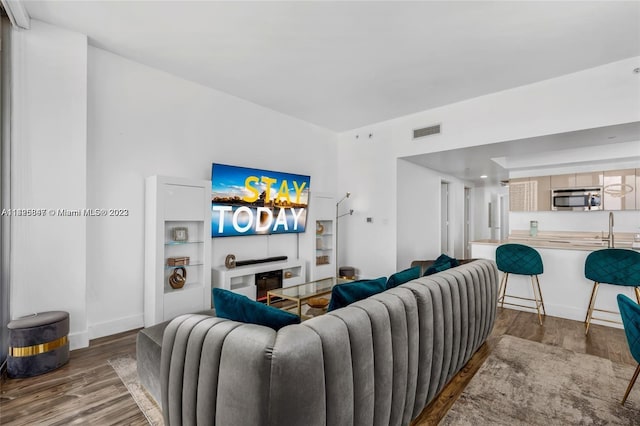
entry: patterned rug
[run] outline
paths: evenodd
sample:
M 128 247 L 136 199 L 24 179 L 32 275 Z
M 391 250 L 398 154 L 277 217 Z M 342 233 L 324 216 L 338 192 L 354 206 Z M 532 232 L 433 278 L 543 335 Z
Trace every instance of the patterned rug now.
M 492 352 L 440 424 L 445 425 L 577 425 L 640 425 L 640 382 L 636 384 L 624 407 L 620 402 L 634 371 L 634 366 L 617 364 L 605 359 L 510 336 L 503 336 Z
M 136 360 L 129 356 L 124 356 L 108 360 L 108 362 L 115 371 L 131 395 L 151 426 L 163 426 L 163 419 L 161 411 L 152 398 L 144 389 L 140 383 L 139 378 L 137 373 Z

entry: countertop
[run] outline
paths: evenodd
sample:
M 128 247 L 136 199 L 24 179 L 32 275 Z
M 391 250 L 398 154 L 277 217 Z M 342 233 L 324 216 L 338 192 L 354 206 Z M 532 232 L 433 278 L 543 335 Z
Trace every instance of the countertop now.
M 498 245 L 508 243 L 516 243 L 523 244 L 538 248 L 545 248 L 592 251 L 607 248 L 607 241 L 603 241 L 602 238 L 607 236 L 599 232 L 584 232 L 552 231 L 540 232 L 534 237 L 530 236 L 528 230 L 514 230 L 509 236 L 508 240 L 483 239 L 471 241 L 472 244 Z M 631 249 L 634 235 L 633 233 L 614 233 L 615 248 L 622 248 Z M 633 248 L 639 250 L 639 248 Z

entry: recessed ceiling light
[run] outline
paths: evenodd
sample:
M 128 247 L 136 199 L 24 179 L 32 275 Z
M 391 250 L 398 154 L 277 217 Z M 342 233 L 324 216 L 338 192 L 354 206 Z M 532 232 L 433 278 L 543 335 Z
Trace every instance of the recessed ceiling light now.
M 489 176 L 485 175 L 481 175 L 480 177 L 481 179 L 485 179 Z

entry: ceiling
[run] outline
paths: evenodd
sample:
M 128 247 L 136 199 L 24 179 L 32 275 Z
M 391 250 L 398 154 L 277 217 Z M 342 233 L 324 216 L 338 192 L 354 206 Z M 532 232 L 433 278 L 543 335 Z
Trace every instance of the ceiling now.
M 474 97 L 558 76 L 626 58 L 640 55 L 640 2 L 481 2 L 318 1 L 314 2 L 112 1 L 49 1 L 22 0 L 32 18 L 88 35 L 91 44 L 122 56 L 335 131 L 339 132 Z
M 623 124 L 563 133 L 445 151 L 403 158 L 413 163 L 480 185 L 496 185 L 510 177 L 509 173 L 525 170 L 564 168 L 571 166 L 606 164 L 619 164 L 633 162 L 640 164 L 640 122 Z

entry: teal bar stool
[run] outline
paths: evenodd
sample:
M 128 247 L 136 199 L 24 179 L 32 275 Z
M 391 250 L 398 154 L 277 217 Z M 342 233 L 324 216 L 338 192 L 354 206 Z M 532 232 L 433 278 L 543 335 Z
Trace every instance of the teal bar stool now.
M 640 302 L 640 253 L 629 249 L 618 249 L 613 248 L 594 251 L 588 255 L 585 261 L 585 277 L 590 280 L 594 281 L 590 300 L 585 320 L 586 330 L 585 334 L 588 334 L 592 319 L 615 323 L 621 323 L 610 319 L 593 317 L 594 311 L 618 314 L 618 312 L 595 308 L 595 304 L 598 288 L 600 284 L 608 284 L 631 287 L 635 287 L 635 293 L 639 304 Z
M 639 363 L 631 379 L 621 403 L 623 406 L 631 390 L 640 372 L 640 304 L 636 304 L 628 297 L 622 294 L 618 294 L 617 300 L 624 327 L 625 332 L 629 346 L 630 351 L 634 359 Z
M 520 244 L 506 244 L 499 246 L 496 250 L 496 260 L 497 268 L 504 273 L 503 277 L 501 281 L 498 302 L 502 308 L 505 304 L 527 308 L 532 310 L 534 307 L 520 304 L 504 302 L 506 297 L 531 301 L 535 303 L 535 308 L 538 314 L 539 322 L 542 326 L 542 315 L 546 314 L 539 282 L 538 275 L 543 273 L 543 263 L 540 254 L 532 247 Z M 510 295 L 506 294 L 507 284 L 508 278 L 510 274 L 523 275 L 527 275 L 531 277 L 533 293 L 533 298 L 528 298 Z

